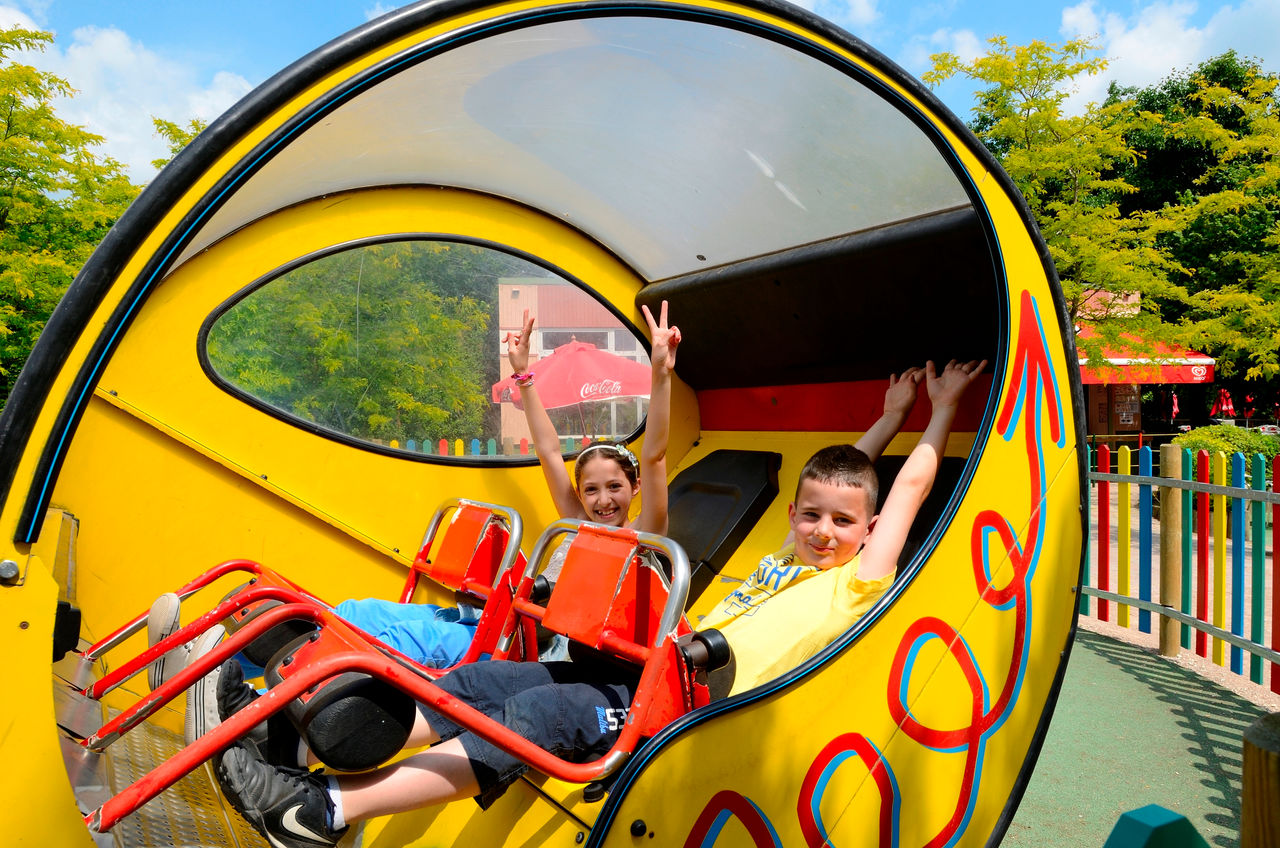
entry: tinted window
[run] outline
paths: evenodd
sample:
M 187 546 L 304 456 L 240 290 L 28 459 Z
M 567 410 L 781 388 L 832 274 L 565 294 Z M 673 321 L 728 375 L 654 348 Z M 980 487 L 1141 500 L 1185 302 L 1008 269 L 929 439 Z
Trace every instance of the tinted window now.
M 529 435 L 522 412 L 513 406 L 518 393 L 503 390 L 510 372 L 502 339 L 508 330 L 519 328 L 525 308 L 536 318 L 533 356 L 549 355 L 558 347 L 593 350 L 594 383 L 609 388 L 618 382 L 610 368 L 649 364 L 632 330 L 587 293 L 532 262 L 490 248 L 450 242 L 417 240 L 364 246 L 325 256 L 290 270 L 248 293 L 218 316 L 207 334 L 206 351 L 213 369 L 227 384 L 286 415 L 355 439 L 414 452 L 519 456 Z M 647 400 L 619 390 L 602 394 L 578 391 L 572 403 L 559 404 L 568 396 L 561 391 L 550 414 L 569 451 L 584 437 L 627 438 L 641 425 Z

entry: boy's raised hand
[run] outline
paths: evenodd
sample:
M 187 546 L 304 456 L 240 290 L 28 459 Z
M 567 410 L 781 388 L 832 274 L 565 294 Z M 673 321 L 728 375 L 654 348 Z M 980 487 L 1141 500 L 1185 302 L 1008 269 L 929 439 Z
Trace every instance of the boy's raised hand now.
M 904 418 L 912 409 L 918 394 L 917 387 L 925 372 L 923 368 L 917 367 L 912 367 L 903 372 L 900 376 L 890 375 L 888 388 L 884 398 L 884 415 L 900 415 Z
M 655 370 L 659 369 L 668 374 L 673 372 L 676 360 L 676 352 L 681 339 L 680 329 L 673 325 L 668 327 L 668 303 L 663 299 L 660 310 L 660 318 L 656 323 L 648 306 L 642 305 L 642 311 L 648 325 L 652 342 L 651 362 Z
M 534 325 L 534 321 L 527 308 L 523 313 L 523 329 L 519 332 L 508 332 L 504 340 L 507 345 L 507 349 L 509 361 L 515 373 L 519 374 L 527 371 L 530 352 L 530 341 Z
M 987 360 L 980 361 L 975 360 L 963 364 L 951 359 L 940 374 L 936 373 L 935 364 L 931 361 L 926 362 L 925 375 L 927 389 L 932 405 L 936 408 L 942 406 L 956 406 L 968 386 L 985 368 Z

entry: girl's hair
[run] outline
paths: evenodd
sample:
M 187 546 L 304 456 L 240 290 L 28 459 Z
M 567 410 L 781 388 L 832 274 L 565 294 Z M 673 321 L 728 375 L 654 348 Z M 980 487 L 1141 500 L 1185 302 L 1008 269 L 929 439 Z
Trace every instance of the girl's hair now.
M 635 456 L 625 445 L 615 442 L 602 440 L 594 442 L 589 445 L 578 454 L 574 469 L 575 486 L 580 487 L 581 473 L 587 458 L 593 454 L 597 454 L 616 461 L 632 486 L 637 485 L 639 474 L 638 462 Z
M 848 444 L 829 446 L 820 450 L 811 457 L 801 471 L 797 488 L 797 498 L 799 493 L 799 484 L 806 480 L 813 480 L 825 484 L 861 488 L 866 492 L 870 508 L 874 515 L 878 494 L 878 479 L 874 466 L 868 456 L 858 448 Z

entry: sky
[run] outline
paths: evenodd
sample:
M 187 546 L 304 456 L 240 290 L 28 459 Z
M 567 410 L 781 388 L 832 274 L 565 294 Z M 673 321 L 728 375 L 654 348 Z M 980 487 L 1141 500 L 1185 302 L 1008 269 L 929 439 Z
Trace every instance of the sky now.
M 225 0 L 209 4 L 169 0 L 0 0 L 0 27 L 20 26 L 54 32 L 55 42 L 43 52 L 22 59 L 65 78 L 77 92 L 75 98 L 57 104 L 58 115 L 105 138 L 100 151 L 124 163 L 135 182 L 145 183 L 155 175 L 150 160 L 167 156 L 166 143 L 153 132 L 153 116 L 183 124 L 195 118 L 209 122 L 273 74 L 332 39 L 398 6 L 389 0 Z M 1144 87 L 1230 49 L 1261 61 L 1266 70 L 1280 73 L 1280 0 L 1081 0 L 1072 4 L 1047 0 L 805 0 L 800 4 L 856 35 L 917 77 L 930 68 L 930 54 L 948 51 L 970 60 L 982 54 L 990 37 L 1003 35 L 1013 44 L 1091 37 L 1110 65 L 1102 75 L 1080 81 L 1071 101 L 1077 109 L 1104 98 L 1109 81 Z M 936 90 L 943 102 L 965 120 L 971 107 L 973 84 L 956 79 Z

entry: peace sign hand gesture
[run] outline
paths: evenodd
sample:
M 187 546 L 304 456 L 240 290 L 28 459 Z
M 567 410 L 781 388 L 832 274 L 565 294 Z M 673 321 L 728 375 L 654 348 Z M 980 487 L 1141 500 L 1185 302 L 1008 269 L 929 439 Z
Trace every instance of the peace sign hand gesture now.
M 682 337 L 679 328 L 673 325 L 668 327 L 668 303 L 664 300 L 661 305 L 659 320 L 655 322 L 653 315 L 647 306 L 642 306 L 642 310 L 648 325 L 652 342 L 651 362 L 654 370 L 667 374 L 672 373 L 675 366 L 677 349 Z

